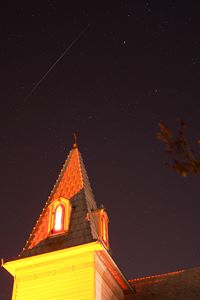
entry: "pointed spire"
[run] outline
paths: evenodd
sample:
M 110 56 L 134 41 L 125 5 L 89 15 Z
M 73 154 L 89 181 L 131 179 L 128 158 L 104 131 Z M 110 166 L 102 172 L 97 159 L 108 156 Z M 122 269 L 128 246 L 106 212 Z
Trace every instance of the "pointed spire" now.
M 85 207 L 84 216 L 83 220 L 86 216 L 87 212 L 89 212 L 96 209 L 96 204 L 90 185 L 86 171 L 83 163 L 82 158 L 77 146 L 77 138 L 74 134 L 74 143 L 73 147 L 68 156 L 65 162 L 58 178 L 52 190 L 44 208 L 23 250 L 22 253 L 27 251 L 35 247 L 43 241 L 48 239 L 49 234 L 48 229 L 49 217 L 49 207 L 51 203 L 61 197 L 70 200 L 72 204 L 77 201 L 82 202 L 82 207 Z M 95 231 L 92 225 L 89 224 L 90 229 L 86 230 L 91 237 L 96 237 Z M 69 231 L 68 236 L 69 238 L 70 233 Z M 70 237 L 71 241 L 73 239 Z M 76 198 L 77 200 L 73 200 Z

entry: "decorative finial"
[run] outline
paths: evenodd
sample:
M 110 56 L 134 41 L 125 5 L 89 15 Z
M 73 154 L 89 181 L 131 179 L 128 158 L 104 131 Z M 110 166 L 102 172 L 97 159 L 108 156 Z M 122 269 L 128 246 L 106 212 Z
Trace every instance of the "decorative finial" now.
M 4 262 L 4 260 L 5 259 L 1 258 L 1 262 L 0 266 L 3 266 Z
M 75 132 L 73 133 L 74 139 L 74 141 L 73 148 L 77 148 L 77 136 Z

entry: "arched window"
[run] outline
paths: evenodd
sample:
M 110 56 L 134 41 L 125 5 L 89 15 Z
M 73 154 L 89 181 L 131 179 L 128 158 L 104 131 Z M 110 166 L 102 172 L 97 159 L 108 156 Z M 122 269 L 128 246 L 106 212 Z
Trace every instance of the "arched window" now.
M 55 208 L 54 215 L 53 232 L 59 232 L 64 230 L 64 221 L 65 209 L 64 205 L 60 204 Z
M 101 229 L 102 239 L 106 246 L 108 246 L 108 226 L 106 218 L 104 214 L 104 212 L 101 217 L 101 224 L 102 228 Z
M 96 226 L 97 232 L 99 239 L 108 250 L 109 250 L 109 242 L 108 227 L 108 223 L 109 221 L 107 213 L 105 209 L 100 208 L 100 209 L 95 210 L 91 212 L 92 213 L 87 215 L 87 220 L 90 221 L 90 215 L 91 215 L 94 221 Z
M 71 213 L 71 210 L 72 206 L 69 200 L 62 197 L 60 197 L 52 202 L 49 207 L 49 212 L 48 231 L 49 235 L 52 236 L 59 234 L 62 234 L 68 231 L 69 229 Z

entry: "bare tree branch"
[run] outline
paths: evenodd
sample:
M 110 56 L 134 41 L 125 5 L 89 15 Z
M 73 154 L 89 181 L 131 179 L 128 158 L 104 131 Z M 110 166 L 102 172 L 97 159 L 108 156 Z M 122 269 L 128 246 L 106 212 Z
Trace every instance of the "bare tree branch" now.
M 178 130 L 174 131 L 165 124 L 166 123 L 160 122 L 159 125 L 159 131 L 157 134 L 157 139 L 164 143 L 166 152 L 171 155 L 171 161 L 165 165 L 168 165 L 182 176 L 186 177 L 190 174 L 196 174 L 200 173 L 200 160 L 194 152 L 190 145 L 189 140 L 186 133 L 187 124 L 182 120 L 178 118 Z M 200 145 L 200 140 L 197 140 L 197 144 Z

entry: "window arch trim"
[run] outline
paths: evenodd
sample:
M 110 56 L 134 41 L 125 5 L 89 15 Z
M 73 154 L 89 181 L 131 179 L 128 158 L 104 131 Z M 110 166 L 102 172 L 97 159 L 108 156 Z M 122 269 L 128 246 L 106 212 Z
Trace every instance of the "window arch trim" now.
M 69 200 L 62 197 L 59 197 L 61 198 L 55 200 L 49 207 L 49 222 L 48 229 L 49 235 L 54 235 L 64 233 L 68 231 L 69 231 L 69 227 L 71 215 L 71 211 L 72 207 L 71 203 Z M 62 209 L 60 216 L 56 214 L 59 212 L 57 210 L 60 206 Z M 58 222 L 57 224 L 56 226 L 56 222 Z M 57 220 L 55 219 L 58 218 Z M 60 220 L 58 219 L 61 218 Z M 56 227 L 57 225 L 57 229 Z

